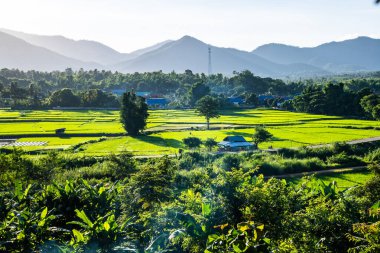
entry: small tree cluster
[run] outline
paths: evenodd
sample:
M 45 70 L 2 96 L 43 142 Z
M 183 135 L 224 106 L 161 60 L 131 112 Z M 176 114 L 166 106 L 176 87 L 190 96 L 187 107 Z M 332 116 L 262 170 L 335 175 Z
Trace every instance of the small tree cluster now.
M 261 143 L 267 141 L 274 136 L 262 126 L 257 126 L 255 129 L 255 133 L 253 135 L 252 139 L 256 146 Z
M 202 140 L 196 137 L 188 137 L 184 139 L 183 140 L 184 144 L 189 148 L 192 149 L 199 148 L 202 144 L 211 152 L 214 147 L 217 146 L 217 141 L 216 143 L 215 139 L 211 138 L 206 139 L 206 141 L 202 142 Z

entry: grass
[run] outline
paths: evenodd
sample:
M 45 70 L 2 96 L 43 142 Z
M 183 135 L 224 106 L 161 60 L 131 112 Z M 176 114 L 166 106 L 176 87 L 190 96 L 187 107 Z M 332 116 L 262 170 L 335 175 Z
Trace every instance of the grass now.
M 102 155 L 112 153 L 118 153 L 124 150 L 130 151 L 137 155 L 171 154 L 177 152 L 179 148 L 185 148 L 182 143 L 182 139 L 191 136 L 205 139 L 210 137 L 220 141 L 227 135 L 243 135 L 249 142 L 254 131 L 254 126 L 264 124 L 274 136 L 272 141 L 261 144 L 259 148 L 266 148 L 270 146 L 275 148 L 288 147 L 298 147 L 308 145 L 321 144 L 380 136 L 380 131 L 373 128 L 380 128 L 380 123 L 375 121 L 348 119 L 340 117 L 308 114 L 274 110 L 256 109 L 237 110 L 233 111 L 229 110 L 223 111 L 220 118 L 211 120 L 211 126 L 215 129 L 210 131 L 202 130 L 205 126 L 205 119 L 199 116 L 192 110 L 158 110 L 150 111 L 147 127 L 147 131 L 154 131 L 152 135 L 135 138 L 127 137 L 110 138 L 104 142 L 84 145 L 82 152 L 89 155 Z M 0 110 L 0 136 L 6 136 L 14 134 L 53 134 L 57 128 L 66 128 L 66 133 L 98 133 L 102 134 L 111 133 L 125 133 L 119 121 L 119 112 L 103 110 L 95 111 L 90 110 L 72 111 L 47 110 L 37 111 L 20 111 Z M 39 138 L 23 138 L 18 141 L 47 141 L 48 143 L 45 149 L 67 148 L 72 145 L 96 138 L 88 138 L 74 137 L 70 138 L 46 137 Z M 26 150 L 32 150 L 41 149 L 41 147 L 25 147 Z

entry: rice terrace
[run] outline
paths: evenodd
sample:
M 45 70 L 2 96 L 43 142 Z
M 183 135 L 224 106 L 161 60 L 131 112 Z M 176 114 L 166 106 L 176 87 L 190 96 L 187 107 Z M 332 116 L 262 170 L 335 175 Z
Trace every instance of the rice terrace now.
M 75 0 L 58 1 L 36 0 L 4 0 L 1 5 L 0 25 L 0 253 L 300 253 L 380 253 L 380 0 L 300 1 L 194 0 L 190 1 L 154 0 Z
M 265 149 L 270 146 L 274 148 L 290 148 L 355 140 L 379 136 L 380 124 L 376 121 L 348 119 L 342 117 L 317 115 L 265 109 L 224 110 L 220 118 L 212 120 L 212 130 L 206 131 L 204 119 L 196 114 L 193 110 L 151 110 L 144 136 L 133 138 L 125 135 L 119 117 L 119 111 L 105 110 L 73 110 L 23 111 L 1 110 L 0 115 L 0 138 L 10 138 L 17 137 L 16 143 L 32 143 L 23 147 L 26 151 L 47 150 L 64 150 L 69 148 L 73 145 L 81 144 L 79 154 L 92 155 L 96 156 L 129 151 L 136 155 L 176 154 L 179 149 L 185 149 L 181 139 L 192 136 L 204 139 L 210 137 L 220 141 L 227 135 L 242 135 L 249 140 L 254 132 L 254 127 L 258 125 L 265 125 L 274 136 L 272 140 L 262 144 L 260 148 Z M 55 134 L 56 128 L 66 128 L 65 134 L 60 136 Z M 42 145 L 32 145 L 37 142 L 43 142 Z M 95 143 L 85 144 L 91 140 Z

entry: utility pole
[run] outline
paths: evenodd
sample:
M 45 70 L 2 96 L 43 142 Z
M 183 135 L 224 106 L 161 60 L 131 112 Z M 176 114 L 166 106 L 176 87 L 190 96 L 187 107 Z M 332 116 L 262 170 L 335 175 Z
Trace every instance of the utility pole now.
M 212 60 L 211 55 L 212 52 L 211 51 L 211 46 L 209 44 L 208 49 L 208 76 L 211 76 L 212 74 L 212 63 L 211 58 Z

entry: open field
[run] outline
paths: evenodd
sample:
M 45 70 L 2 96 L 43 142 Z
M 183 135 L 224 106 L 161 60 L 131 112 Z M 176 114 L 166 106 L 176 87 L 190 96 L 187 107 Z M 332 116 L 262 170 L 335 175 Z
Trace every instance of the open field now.
M 340 117 L 307 114 L 282 111 L 258 109 L 237 110 L 233 111 L 223 111 L 221 118 L 211 120 L 213 130 L 204 131 L 204 118 L 199 116 L 192 110 L 160 110 L 150 111 L 146 132 L 152 131 L 151 135 L 134 138 L 123 135 L 124 131 L 119 121 L 119 111 L 92 111 L 88 110 L 76 111 L 61 111 L 57 110 L 35 111 L 0 111 L 0 136 L 23 135 L 30 135 L 37 134 L 42 136 L 21 138 L 17 141 L 48 141 L 47 145 L 42 147 L 22 147 L 26 150 L 55 149 L 65 149 L 73 145 L 91 140 L 97 140 L 104 134 L 120 134 L 120 137 L 110 137 L 106 140 L 101 142 L 82 145 L 78 152 L 90 155 L 102 155 L 124 151 L 130 151 L 137 155 L 172 154 L 178 152 L 178 148 L 183 148 L 182 139 L 191 136 L 205 139 L 210 137 L 220 141 L 227 135 L 241 135 L 250 141 L 256 125 L 266 125 L 268 130 L 275 136 L 272 141 L 261 144 L 259 148 L 266 148 L 270 146 L 274 148 L 289 147 L 296 147 L 344 141 L 380 136 L 380 123 L 375 121 L 348 119 Z M 55 134 L 55 129 L 65 127 L 67 136 L 59 137 L 43 136 Z M 70 134 L 98 134 L 98 137 L 84 137 L 70 136 Z

